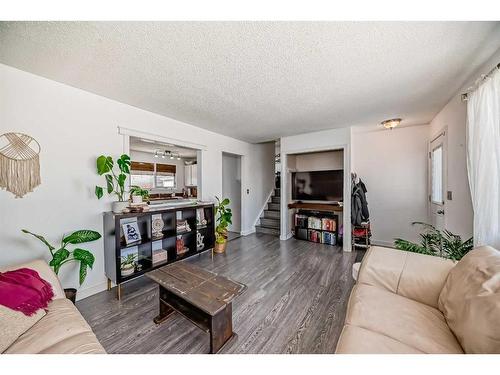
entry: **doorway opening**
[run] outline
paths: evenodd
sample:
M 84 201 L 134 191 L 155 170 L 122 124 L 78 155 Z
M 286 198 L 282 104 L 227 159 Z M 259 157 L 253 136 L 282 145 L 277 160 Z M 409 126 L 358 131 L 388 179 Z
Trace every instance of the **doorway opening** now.
M 242 194 L 241 173 L 241 157 L 242 156 L 223 152 L 222 155 L 222 198 L 228 198 L 230 201 L 229 207 L 232 212 L 232 224 L 229 225 L 228 230 L 228 240 L 232 240 L 241 236 L 242 224 L 241 199 Z
M 129 154 L 131 158 L 130 185 L 136 185 L 149 191 L 151 205 L 159 205 L 169 201 L 190 199 L 195 200 L 200 198 L 199 190 L 201 173 L 198 168 L 200 150 L 180 146 L 155 140 L 136 137 L 131 136 L 129 140 Z

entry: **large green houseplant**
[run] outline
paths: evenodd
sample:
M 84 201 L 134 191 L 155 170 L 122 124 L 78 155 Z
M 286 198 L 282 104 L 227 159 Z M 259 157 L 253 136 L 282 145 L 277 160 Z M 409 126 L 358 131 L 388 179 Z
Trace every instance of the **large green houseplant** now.
M 94 255 L 88 250 L 77 247 L 72 250 L 67 249 L 68 245 L 77 245 L 98 240 L 102 237 L 98 232 L 90 230 L 78 230 L 68 235 L 62 237 L 60 245 L 57 248 L 51 244 L 42 236 L 31 232 L 22 228 L 22 232 L 32 235 L 46 245 L 50 253 L 52 258 L 49 263 L 56 275 L 59 275 L 60 270 L 63 265 L 71 262 L 75 262 L 79 263 L 79 284 L 82 285 L 86 278 L 88 270 L 88 268 L 92 269 L 95 259 Z M 71 289 L 65 289 L 67 296 L 73 300 L 73 303 L 76 296 L 76 289 L 69 288 Z
M 128 175 L 130 175 L 130 155 L 124 154 L 117 159 L 116 163 L 118 166 L 118 171 L 115 172 L 114 167 L 115 165 L 112 157 L 103 155 L 99 156 L 96 160 L 96 167 L 98 175 L 104 175 L 106 182 L 106 190 L 108 194 L 115 194 L 118 198 L 118 202 L 113 202 L 112 207 L 113 212 L 117 213 L 121 213 L 128 203 L 126 199 L 125 185 Z M 95 186 L 95 194 L 99 200 L 102 197 L 104 193 L 104 188 L 100 186 Z
M 228 198 L 223 199 L 222 201 L 216 196 L 217 203 L 215 207 L 216 220 L 215 235 L 216 239 L 215 243 L 214 252 L 221 253 L 225 252 L 226 247 L 227 243 L 227 229 L 230 223 L 232 225 L 232 213 L 229 207 L 230 201 Z
M 418 253 L 429 255 L 438 256 L 458 261 L 470 251 L 473 247 L 473 239 L 472 237 L 463 242 L 461 237 L 447 230 L 442 231 L 429 224 L 421 222 L 413 222 L 412 225 L 418 225 L 422 226 L 424 230 L 420 233 L 421 243 L 414 243 L 400 238 L 396 238 L 394 244 L 396 249 Z

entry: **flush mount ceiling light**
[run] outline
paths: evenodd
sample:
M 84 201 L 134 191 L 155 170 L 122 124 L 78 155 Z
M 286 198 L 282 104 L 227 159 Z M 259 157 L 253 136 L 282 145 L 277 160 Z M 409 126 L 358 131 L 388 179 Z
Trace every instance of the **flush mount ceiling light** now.
M 393 119 L 389 119 L 381 122 L 381 124 L 384 128 L 388 129 L 392 129 L 391 130 L 400 124 L 402 120 L 401 118 L 395 118 Z

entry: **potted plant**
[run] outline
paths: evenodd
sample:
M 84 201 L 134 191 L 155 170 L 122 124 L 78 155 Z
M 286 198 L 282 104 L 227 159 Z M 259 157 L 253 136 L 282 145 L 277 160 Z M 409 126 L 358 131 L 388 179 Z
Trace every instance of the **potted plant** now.
M 76 245 L 97 240 L 102 237 L 98 232 L 90 230 L 78 230 L 62 238 L 60 246 L 57 250 L 55 246 L 51 245 L 43 236 L 33 233 L 23 228 L 21 232 L 29 234 L 35 237 L 47 246 L 52 257 L 51 261 L 49 263 L 56 275 L 58 275 L 62 265 L 72 262 L 79 262 L 79 284 L 82 285 L 87 275 L 88 268 L 92 269 L 95 259 L 93 254 L 88 250 L 76 247 L 72 250 L 67 249 L 67 245 Z M 77 290 L 74 288 L 64 289 L 66 296 L 69 299 L 74 303 L 76 299 L 76 294 Z
M 130 187 L 130 194 L 132 201 L 132 203 L 139 204 L 137 203 L 148 202 L 149 200 L 149 191 L 145 189 L 142 189 L 140 186 L 134 185 Z
M 121 267 L 120 265 L 121 272 L 121 276 L 124 277 L 132 275 L 135 271 L 136 266 L 137 254 L 136 254 L 131 253 L 121 257 Z
M 230 201 L 227 197 L 221 201 L 218 197 L 216 197 L 217 203 L 215 207 L 216 219 L 217 224 L 215 230 L 215 235 L 216 239 L 214 248 L 214 252 L 219 253 L 224 253 L 226 248 L 227 242 L 227 228 L 229 224 L 232 224 L 232 213 L 229 207 Z
M 104 175 L 106 182 L 106 189 L 109 194 L 116 194 L 119 200 L 112 203 L 112 211 L 115 213 L 120 213 L 127 207 L 128 203 L 125 199 L 125 183 L 130 172 L 130 157 L 124 153 L 117 161 L 119 171 L 115 172 L 114 169 L 114 163 L 112 157 L 103 155 L 99 156 L 96 160 L 96 167 L 98 175 Z M 98 199 L 102 198 L 104 189 L 99 186 L 95 186 L 95 193 Z
M 447 230 L 442 231 L 429 224 L 421 222 L 413 222 L 412 225 L 421 225 L 425 230 L 420 234 L 421 242 L 418 244 L 397 237 L 394 242 L 395 248 L 400 250 L 442 257 L 458 261 L 470 251 L 473 249 L 473 239 L 472 237 L 463 242 L 459 235 L 456 235 Z

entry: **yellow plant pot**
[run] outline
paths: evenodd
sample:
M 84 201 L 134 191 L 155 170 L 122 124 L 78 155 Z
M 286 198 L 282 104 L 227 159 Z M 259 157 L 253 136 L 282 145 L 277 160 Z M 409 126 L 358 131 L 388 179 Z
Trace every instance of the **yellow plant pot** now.
M 226 239 L 224 242 L 225 243 L 217 243 L 216 241 L 214 248 L 214 252 L 217 253 L 224 253 L 226 249 L 227 243 Z

